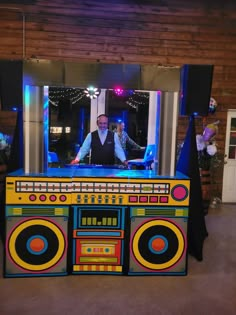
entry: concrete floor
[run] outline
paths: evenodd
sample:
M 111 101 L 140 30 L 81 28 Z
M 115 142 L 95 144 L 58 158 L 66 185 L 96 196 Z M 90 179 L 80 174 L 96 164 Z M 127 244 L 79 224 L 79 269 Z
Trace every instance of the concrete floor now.
M 63 277 L 27 278 L 15 278 L 11 279 L 0 277 L 0 315 L 14 314 L 19 315 L 56 315 L 60 314 L 67 315 L 114 315 L 118 314 L 129 315 L 133 314 L 138 315 L 230 315 L 236 315 L 236 205 L 230 204 L 224 204 L 214 209 L 210 209 L 208 214 L 205 218 L 209 235 L 204 244 L 203 261 L 199 262 L 194 257 L 188 256 L 188 276 L 134 276 L 130 277 L 122 276 L 71 275 Z M 3 264 L 2 247 L 1 243 L 0 254 L 0 269 Z

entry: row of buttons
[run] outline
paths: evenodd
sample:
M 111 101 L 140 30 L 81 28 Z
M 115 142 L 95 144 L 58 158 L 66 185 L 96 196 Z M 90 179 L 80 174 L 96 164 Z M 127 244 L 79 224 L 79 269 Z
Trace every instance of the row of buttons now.
M 87 194 L 83 196 L 79 195 L 77 197 L 77 203 L 88 204 L 117 204 L 125 204 L 124 197 L 121 195 L 97 195 L 99 196 L 91 195 L 87 195 Z M 128 202 L 129 204 L 136 203 L 134 204 L 141 203 L 157 203 L 166 204 L 170 201 L 168 196 L 160 196 L 154 195 L 150 196 L 144 195 L 139 196 L 135 195 L 130 195 L 128 198 Z
M 48 198 L 49 201 L 54 202 L 58 200 L 62 202 L 65 202 L 67 199 L 68 198 L 64 195 L 60 195 L 58 196 L 54 195 L 50 195 Z M 38 196 L 34 195 L 36 194 L 32 194 L 29 196 L 29 200 L 33 202 L 37 200 L 37 196 L 39 200 L 39 201 L 43 202 L 47 201 L 47 196 L 43 194 L 42 194 Z
M 131 203 L 135 203 L 139 202 L 140 203 L 168 203 L 168 196 L 129 196 L 129 202 Z

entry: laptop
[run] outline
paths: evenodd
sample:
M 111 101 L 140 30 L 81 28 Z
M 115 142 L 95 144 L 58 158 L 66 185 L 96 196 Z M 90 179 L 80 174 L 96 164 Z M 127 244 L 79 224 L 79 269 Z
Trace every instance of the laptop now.
M 134 165 L 142 166 L 152 165 L 150 164 L 154 161 L 156 152 L 156 146 L 155 144 L 151 144 L 146 147 L 145 153 L 143 158 L 140 158 L 128 160 L 128 165 Z

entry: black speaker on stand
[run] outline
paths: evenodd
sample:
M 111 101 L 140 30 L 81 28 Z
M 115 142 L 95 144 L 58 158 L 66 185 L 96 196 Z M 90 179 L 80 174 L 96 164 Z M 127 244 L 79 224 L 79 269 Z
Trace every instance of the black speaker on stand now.
M 192 115 L 207 116 L 209 109 L 209 105 L 211 94 L 213 71 L 214 65 L 191 65 L 187 64 L 181 68 L 180 77 L 181 84 L 180 95 L 180 115 Z
M 14 110 L 16 107 L 18 110 L 22 110 L 23 104 L 23 61 L 15 60 L 17 61 L 0 60 L 0 86 L 1 110 Z

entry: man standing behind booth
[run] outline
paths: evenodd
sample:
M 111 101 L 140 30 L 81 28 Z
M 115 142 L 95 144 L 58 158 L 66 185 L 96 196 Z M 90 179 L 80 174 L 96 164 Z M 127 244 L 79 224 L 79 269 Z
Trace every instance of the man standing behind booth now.
M 125 124 L 123 121 L 119 121 L 117 124 L 116 132 L 118 136 L 122 147 L 125 153 L 127 153 L 127 144 L 134 149 L 140 150 L 144 150 L 145 148 L 146 147 L 142 147 L 133 140 L 132 140 L 124 129 L 125 129 Z
M 89 133 L 86 137 L 75 159 L 71 161 L 71 164 L 76 164 L 80 162 L 89 152 L 91 149 L 91 159 L 90 163 L 100 165 L 111 165 L 115 164 L 115 156 L 127 167 L 127 162 L 125 154 L 122 148 L 117 134 L 109 130 L 108 129 L 108 115 L 102 114 L 97 117 L 97 123 L 98 129 L 95 131 Z

